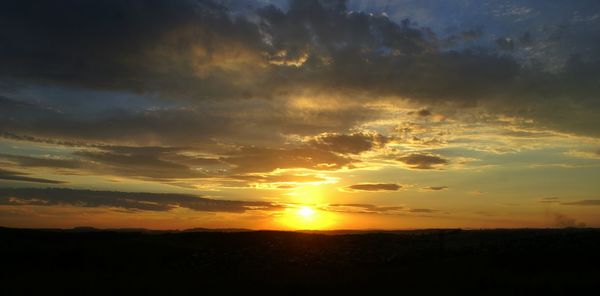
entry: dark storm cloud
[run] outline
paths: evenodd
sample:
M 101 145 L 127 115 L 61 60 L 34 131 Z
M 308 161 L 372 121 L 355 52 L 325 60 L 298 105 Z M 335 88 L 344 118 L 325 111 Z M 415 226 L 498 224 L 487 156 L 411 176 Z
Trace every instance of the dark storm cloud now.
M 347 12 L 344 1 L 290 1 L 289 10 L 284 12 L 273 6 L 258 9 L 255 22 L 250 22 L 240 17 L 233 19 L 227 9 L 210 1 L 175 1 L 141 0 L 124 2 L 115 0 L 78 2 L 66 0 L 48 2 L 31 0 L 27 1 L 4 1 L 0 10 L 3 21 L 0 37 L 13 42 L 3 47 L 0 56 L 4 66 L 1 73 L 6 77 L 58 82 L 89 87 L 149 91 L 174 92 L 201 97 L 267 97 L 308 87 L 334 90 L 345 89 L 415 97 L 440 98 L 479 97 L 502 88 L 515 77 L 518 67 L 511 59 L 475 52 L 439 52 L 432 31 L 416 28 L 408 21 L 397 24 L 385 17 L 359 12 Z M 299 67 L 280 66 L 297 62 L 306 59 Z M 253 82 L 246 85 L 241 77 Z M 265 66 L 264 70 L 256 69 L 260 65 Z
M 481 28 L 476 29 L 472 29 L 457 33 L 446 37 L 441 41 L 441 45 L 445 47 L 450 47 L 462 44 L 463 42 L 476 40 L 482 37 L 484 33 Z
M 0 75 L 7 77 L 57 82 L 96 88 L 118 88 L 143 91 L 159 88 L 171 91 L 184 85 L 189 88 L 194 73 L 188 61 L 181 60 L 198 49 L 207 53 L 197 63 L 210 63 L 212 52 L 227 44 L 227 40 L 219 39 L 220 35 L 251 47 L 260 40 L 256 28 L 242 19 L 231 20 L 225 8 L 211 1 L 185 1 L 137 0 L 130 1 L 108 0 L 95 0 L 83 2 L 68 0 L 51 1 L 19 0 L 15 1 L 3 1 L 0 8 L 1 29 L 0 38 L 12 41 L 0 48 L 0 59 L 3 65 Z M 203 87 L 208 91 L 219 83 Z
M 414 28 L 409 22 L 397 24 L 382 16 L 371 16 L 361 13 L 347 13 L 343 11 L 321 11 L 315 14 L 305 10 L 291 10 L 284 16 L 266 16 L 267 31 L 272 30 L 274 47 L 280 47 L 279 52 L 302 52 L 310 57 L 304 65 L 295 69 L 286 68 L 278 69 L 281 74 L 274 73 L 275 85 L 288 85 L 282 78 L 294 77 L 294 85 L 305 88 L 329 89 L 331 91 L 346 91 L 367 92 L 373 96 L 396 95 L 421 100 L 454 100 L 471 103 L 487 95 L 504 89 L 506 85 L 512 83 L 518 71 L 518 64 L 509 58 L 472 51 L 468 52 L 440 52 L 427 30 Z M 305 23 L 309 29 L 299 29 L 306 31 L 301 33 L 293 31 L 297 23 Z M 311 76 L 300 75 L 309 71 Z
M 599 124 L 600 66 L 596 55 L 575 55 L 562 67 L 549 71 L 526 58 L 512 56 L 518 45 L 513 44 L 519 37 L 502 34 L 498 45 L 505 50 L 455 45 L 452 50 L 445 48 L 442 40 L 428 28 L 418 27 L 408 20 L 395 22 L 384 15 L 348 10 L 345 1 L 291 0 L 285 11 L 273 6 L 258 7 L 240 14 L 210 0 L 182 1 L 139 0 L 129 1 L 108 0 L 76 1 L 8 0 L 0 4 L 0 39 L 9 41 L 0 46 L 0 77 L 8 81 L 59 84 L 63 86 L 153 94 L 195 105 L 211 100 L 252 98 L 259 99 L 285 98 L 301 94 L 342 94 L 348 101 L 391 96 L 406 98 L 429 105 L 448 101 L 459 106 L 484 106 L 491 112 L 534 119 L 536 124 L 547 128 L 589 135 L 599 136 Z M 177 144 L 193 141 L 197 143 L 227 135 L 231 138 L 260 138 L 248 131 L 270 126 L 262 137 L 272 138 L 281 133 L 318 134 L 325 130 L 337 132 L 365 119 L 362 111 L 321 114 L 315 117 L 296 117 L 293 111 L 286 113 L 280 105 L 273 106 L 259 118 L 250 116 L 251 112 L 229 113 L 203 109 L 153 109 L 132 111 L 112 110 L 107 115 L 83 120 L 57 115 L 56 110 L 43 107 L 13 104 L 10 108 L 19 112 L 0 120 L 0 127 L 5 131 L 37 136 L 122 141 L 152 142 L 158 139 Z M 569 39 L 565 37 L 573 54 L 593 45 L 600 31 L 588 29 L 586 38 Z M 457 42 L 473 41 L 487 34 L 480 30 L 464 30 Z M 230 110 L 248 110 L 248 106 L 237 101 Z M 325 119 L 329 116 L 339 118 L 333 124 Z M 24 108 L 38 110 L 26 116 Z M 537 40 L 533 32 L 529 40 Z
M 511 38 L 505 37 L 504 38 L 500 38 L 496 39 L 496 43 L 498 47 L 502 50 L 506 51 L 510 51 L 514 50 L 515 44 L 514 46 L 514 42 Z
M 534 41 L 531 33 L 529 31 L 520 35 L 519 39 L 518 39 L 520 43 L 521 43 L 526 46 L 531 45 L 535 42 Z
M 28 177 L 29 174 L 20 172 L 12 171 L 8 170 L 0 169 L 0 180 L 18 181 L 27 182 L 42 183 L 53 184 L 57 184 L 66 183 L 63 181 L 46 179 L 42 178 Z
M 356 184 L 346 187 L 347 190 L 354 191 L 396 191 L 403 187 L 399 185 L 391 183 L 363 183 L 361 184 Z
M 0 188 L 0 205 L 34 205 L 43 206 L 66 205 L 81 207 L 114 207 L 130 210 L 153 211 L 168 211 L 180 207 L 196 211 L 241 213 L 251 209 L 268 210 L 280 209 L 280 206 L 267 202 L 253 201 L 238 201 L 209 199 L 187 194 L 163 193 L 124 192 L 83 190 L 56 188 Z
M 325 150 L 345 154 L 358 154 L 370 150 L 375 147 L 379 147 L 383 145 L 388 141 L 387 137 L 378 134 L 358 133 L 351 134 L 323 134 L 317 137 L 311 142 L 314 147 Z
M 448 160 L 436 155 L 424 154 L 414 153 L 398 158 L 397 160 L 404 163 L 412 168 L 417 169 L 435 169 L 441 165 L 445 165 L 449 163 Z

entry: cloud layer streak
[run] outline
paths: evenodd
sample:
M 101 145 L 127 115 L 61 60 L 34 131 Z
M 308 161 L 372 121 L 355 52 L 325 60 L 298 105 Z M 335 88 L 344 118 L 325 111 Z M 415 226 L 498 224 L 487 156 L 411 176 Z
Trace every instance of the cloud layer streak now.
M 277 209 L 281 207 L 267 202 L 238 201 L 209 199 L 186 194 L 126 192 L 85 190 L 50 188 L 1 188 L 0 193 L 0 205 L 24 205 L 47 206 L 66 205 L 82 207 L 114 207 L 128 210 L 157 211 L 168 211 L 178 208 L 184 208 L 196 211 L 215 212 L 226 212 L 241 213 L 251 209 L 270 210 Z

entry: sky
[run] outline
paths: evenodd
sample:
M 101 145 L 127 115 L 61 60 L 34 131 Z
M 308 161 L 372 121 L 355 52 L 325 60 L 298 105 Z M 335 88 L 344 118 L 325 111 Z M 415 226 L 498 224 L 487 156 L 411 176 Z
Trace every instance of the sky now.
M 0 123 L 0 227 L 65 228 L 76 227 L 174 229 L 203 228 L 292 229 L 354 229 L 600 227 L 600 2 L 593 0 L 444 0 L 333 0 L 177 0 L 89 0 L 8 0 L 0 2 Z

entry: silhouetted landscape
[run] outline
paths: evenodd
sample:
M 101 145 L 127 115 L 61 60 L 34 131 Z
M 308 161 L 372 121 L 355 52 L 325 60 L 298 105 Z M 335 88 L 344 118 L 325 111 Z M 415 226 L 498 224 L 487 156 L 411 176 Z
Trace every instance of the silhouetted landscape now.
M 2 286 L 11 291 L 24 292 L 36 290 L 83 293 L 128 290 L 153 292 L 198 291 L 208 287 L 226 290 L 269 288 L 291 294 L 318 289 L 365 289 L 374 290 L 389 288 L 393 291 L 472 292 L 485 294 L 554 293 L 570 294 L 599 287 L 600 269 L 600 229 L 461 230 L 457 229 L 391 231 L 287 232 L 271 231 L 227 230 L 154 231 L 138 229 L 102 230 L 91 228 L 78 228 L 67 230 L 48 229 L 44 230 L 1 228 L 0 233 L 0 250 L 2 266 Z

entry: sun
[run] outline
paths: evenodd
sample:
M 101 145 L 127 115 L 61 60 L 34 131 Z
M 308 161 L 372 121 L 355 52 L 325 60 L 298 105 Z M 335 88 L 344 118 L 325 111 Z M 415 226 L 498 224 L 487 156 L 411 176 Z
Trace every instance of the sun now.
M 286 228 L 301 230 L 323 229 L 331 227 L 334 221 L 332 213 L 324 211 L 313 205 L 289 205 L 280 215 L 277 222 L 286 226 Z
M 300 216 L 305 218 L 308 219 L 314 216 L 315 214 L 315 210 L 308 206 L 302 206 L 297 210 L 297 214 Z

